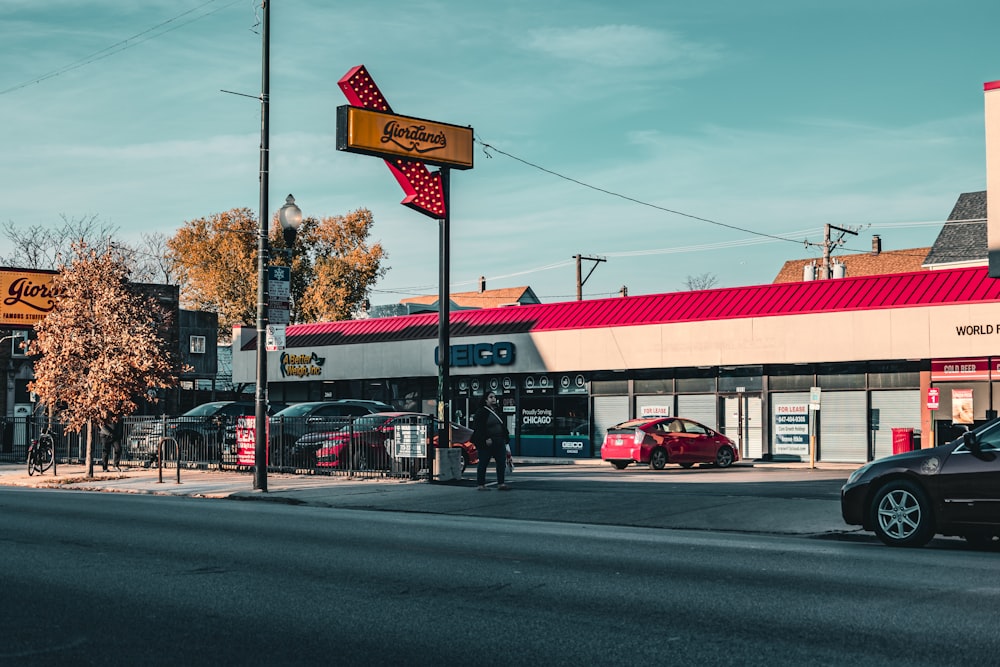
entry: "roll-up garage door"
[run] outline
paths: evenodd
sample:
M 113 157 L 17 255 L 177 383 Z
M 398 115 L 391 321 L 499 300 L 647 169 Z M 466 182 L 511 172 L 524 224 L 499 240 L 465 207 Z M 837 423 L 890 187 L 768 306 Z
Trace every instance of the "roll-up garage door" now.
M 878 409 L 878 430 L 874 431 L 874 458 L 880 458 L 892 454 L 892 428 L 908 428 L 921 429 L 921 413 L 920 394 L 919 390 L 898 390 L 896 391 L 872 391 L 871 396 L 871 406 L 873 411 Z
M 592 439 L 595 456 L 600 456 L 600 448 L 603 443 L 608 429 L 617 424 L 626 421 L 630 418 L 629 409 L 629 396 L 601 396 L 593 398 L 593 424 Z
M 664 395 L 653 395 L 649 396 L 638 396 L 635 398 L 636 408 L 635 417 L 643 416 L 643 410 L 645 407 L 649 411 L 664 416 L 669 416 L 673 415 L 673 403 L 674 399 L 672 395 L 668 396 Z
M 861 391 L 847 392 L 824 392 L 821 397 L 820 434 L 818 460 L 829 462 L 840 462 L 859 463 L 867 461 L 868 443 L 868 421 L 866 392 Z
M 714 429 L 718 429 L 718 396 L 713 395 L 677 395 L 677 416 L 694 420 Z

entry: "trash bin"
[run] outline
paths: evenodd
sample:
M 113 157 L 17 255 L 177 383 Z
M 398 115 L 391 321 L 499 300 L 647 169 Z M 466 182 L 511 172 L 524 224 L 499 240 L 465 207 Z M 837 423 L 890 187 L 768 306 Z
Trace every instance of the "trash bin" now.
M 892 443 L 893 455 L 914 450 L 914 428 L 892 428 Z

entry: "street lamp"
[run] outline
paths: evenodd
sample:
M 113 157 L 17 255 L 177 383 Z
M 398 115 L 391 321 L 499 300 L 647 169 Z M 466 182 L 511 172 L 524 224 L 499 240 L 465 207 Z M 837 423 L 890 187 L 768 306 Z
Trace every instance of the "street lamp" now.
M 280 208 L 278 215 L 282 230 L 284 241 L 286 246 L 290 252 L 294 244 L 297 231 L 303 220 L 302 211 L 296 204 L 293 196 L 290 193 L 286 198 L 285 204 Z
M 265 336 L 269 319 L 267 310 L 270 305 L 270 290 L 268 284 L 267 261 L 268 253 L 266 217 L 262 213 L 259 230 L 260 237 L 258 281 L 257 356 L 257 383 L 255 397 L 255 468 L 254 489 L 267 492 L 267 391 L 267 350 Z M 278 217 L 289 256 L 289 270 L 291 265 L 291 253 L 299 227 L 303 220 L 302 210 L 295 204 L 295 198 L 289 193 L 284 204 L 278 211 Z

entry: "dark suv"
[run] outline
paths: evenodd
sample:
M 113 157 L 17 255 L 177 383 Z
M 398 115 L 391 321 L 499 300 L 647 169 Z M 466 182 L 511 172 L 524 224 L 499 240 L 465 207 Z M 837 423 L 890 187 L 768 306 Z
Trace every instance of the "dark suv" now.
M 304 434 L 320 431 L 336 430 L 350 422 L 354 417 L 393 410 L 392 406 L 380 401 L 353 399 L 340 399 L 328 401 L 307 402 L 291 405 L 276 413 L 270 418 L 270 441 L 272 445 L 272 462 L 278 466 L 309 467 L 315 462 L 311 452 L 296 451 L 295 444 Z

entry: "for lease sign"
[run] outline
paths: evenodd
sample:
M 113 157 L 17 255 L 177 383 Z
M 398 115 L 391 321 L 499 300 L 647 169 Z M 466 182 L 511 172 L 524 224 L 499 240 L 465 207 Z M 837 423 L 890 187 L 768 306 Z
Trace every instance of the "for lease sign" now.
M 774 454 L 793 455 L 804 457 L 809 457 L 809 404 L 803 403 L 801 404 L 785 404 L 775 405 L 773 417 L 774 449 Z

